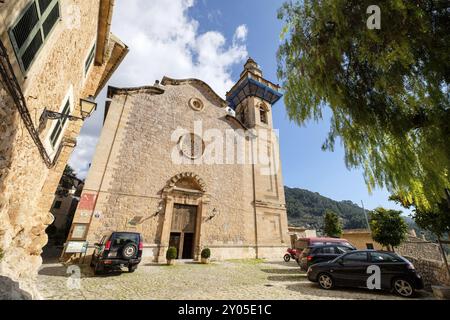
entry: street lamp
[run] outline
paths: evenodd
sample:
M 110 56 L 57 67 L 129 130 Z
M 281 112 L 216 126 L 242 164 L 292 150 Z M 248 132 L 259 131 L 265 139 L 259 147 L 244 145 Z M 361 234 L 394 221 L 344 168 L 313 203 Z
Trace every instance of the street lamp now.
M 97 104 L 95 101 L 93 96 L 89 96 L 89 97 L 85 99 L 81 98 L 80 101 L 80 111 L 83 120 L 89 117 L 97 108 Z
M 97 107 L 97 103 L 95 101 L 93 96 L 89 96 L 89 97 L 85 99 L 81 98 L 80 101 L 80 109 L 81 117 L 74 116 L 70 115 L 66 115 L 59 112 L 51 111 L 45 108 L 41 116 L 40 122 L 43 122 L 48 119 L 53 120 L 61 119 L 66 118 L 70 121 L 75 121 L 80 120 L 84 121 L 87 118 L 95 111 Z

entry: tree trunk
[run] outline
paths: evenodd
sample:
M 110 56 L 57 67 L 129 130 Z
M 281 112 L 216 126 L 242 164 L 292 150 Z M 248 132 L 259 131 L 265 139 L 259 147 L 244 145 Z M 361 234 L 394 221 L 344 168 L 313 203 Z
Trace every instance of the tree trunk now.
M 441 241 L 439 237 L 438 236 L 438 240 L 437 240 L 441 250 L 442 255 L 444 262 L 449 278 L 450 281 L 450 271 L 448 263 L 446 254 Z

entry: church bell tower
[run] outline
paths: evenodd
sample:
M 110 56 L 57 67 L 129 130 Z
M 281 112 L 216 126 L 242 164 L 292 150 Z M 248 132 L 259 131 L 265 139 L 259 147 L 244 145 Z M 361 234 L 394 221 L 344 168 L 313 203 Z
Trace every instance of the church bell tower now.
M 226 95 L 227 104 L 235 111 L 238 120 L 253 133 L 250 142 L 253 153 L 253 182 L 255 226 L 255 245 L 257 258 L 269 258 L 282 254 L 286 247 L 290 246 L 287 224 L 287 217 L 278 141 L 277 135 L 273 129 L 272 107 L 282 97 L 279 86 L 265 79 L 259 65 L 250 57 L 245 64 L 239 80 Z

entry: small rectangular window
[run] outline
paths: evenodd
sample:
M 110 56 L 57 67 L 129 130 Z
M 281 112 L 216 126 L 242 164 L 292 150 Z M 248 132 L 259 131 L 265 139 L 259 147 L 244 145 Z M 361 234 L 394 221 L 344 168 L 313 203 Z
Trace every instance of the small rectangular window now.
M 261 123 L 267 124 L 268 123 L 267 120 L 267 112 L 264 107 L 261 106 L 260 109 L 260 119 Z
M 84 239 L 87 227 L 87 225 L 83 224 L 75 224 L 72 231 L 72 239 Z
M 56 209 L 60 209 L 61 207 L 62 201 L 55 201 L 53 208 Z
M 16 22 L 9 31 L 9 35 L 18 61 L 23 72 L 27 72 L 38 53 L 43 46 L 46 39 L 60 17 L 59 2 L 58 0 L 33 0 L 25 9 Z
M 95 55 L 95 50 L 96 46 L 94 45 L 91 50 L 85 63 L 85 74 L 86 76 L 92 63 L 94 59 Z

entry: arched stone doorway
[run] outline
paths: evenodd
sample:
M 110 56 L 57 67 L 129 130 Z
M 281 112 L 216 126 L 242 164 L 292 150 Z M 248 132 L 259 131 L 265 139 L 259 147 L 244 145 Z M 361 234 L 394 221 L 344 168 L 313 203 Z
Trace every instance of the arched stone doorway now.
M 203 180 L 197 175 L 191 172 L 183 172 L 171 178 L 162 192 L 165 203 L 164 217 L 160 241 L 160 249 L 158 257 L 158 262 L 166 261 L 165 255 L 169 246 L 174 246 L 178 248 L 178 259 L 190 259 L 199 260 L 202 246 L 201 241 L 202 224 L 208 212 L 209 197 L 206 191 L 206 186 Z

